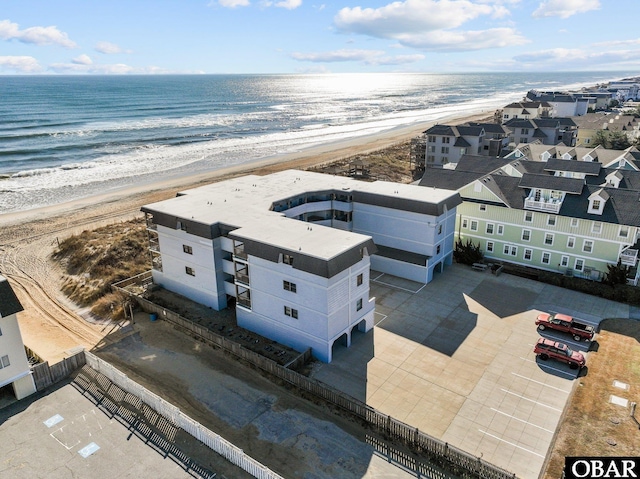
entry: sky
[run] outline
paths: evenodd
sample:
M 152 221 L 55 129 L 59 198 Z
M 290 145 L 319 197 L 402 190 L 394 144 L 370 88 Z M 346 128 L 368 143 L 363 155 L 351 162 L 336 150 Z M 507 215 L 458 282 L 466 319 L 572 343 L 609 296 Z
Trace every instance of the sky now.
M 299 0 L 0 0 L 0 75 L 66 74 L 327 73 L 360 72 L 609 71 L 640 72 L 640 0 L 341 0 L 337 1 Z

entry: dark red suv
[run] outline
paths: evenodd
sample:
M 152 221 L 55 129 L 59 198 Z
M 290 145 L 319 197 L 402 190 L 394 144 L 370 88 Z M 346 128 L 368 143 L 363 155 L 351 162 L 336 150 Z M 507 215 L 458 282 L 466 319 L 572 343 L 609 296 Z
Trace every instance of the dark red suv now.
M 546 360 L 550 358 L 567 363 L 573 369 L 582 368 L 586 363 L 584 355 L 581 353 L 573 350 L 565 344 L 544 338 L 540 338 L 534 349 L 534 353 L 542 360 Z

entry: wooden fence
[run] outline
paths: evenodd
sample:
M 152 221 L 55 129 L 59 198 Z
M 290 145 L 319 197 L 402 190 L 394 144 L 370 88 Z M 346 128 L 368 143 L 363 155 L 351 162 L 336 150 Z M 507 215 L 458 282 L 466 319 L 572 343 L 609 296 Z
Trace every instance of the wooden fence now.
M 34 365 L 31 369 L 37 391 L 40 391 L 66 378 L 79 368 L 85 365 L 86 362 L 84 350 L 83 350 L 51 366 L 46 362 Z
M 202 341 L 228 351 L 237 357 L 303 391 L 311 394 L 350 413 L 356 417 L 367 422 L 372 429 L 381 434 L 399 441 L 418 453 L 426 454 L 438 464 L 445 462 L 448 467 L 461 475 L 486 479 L 516 479 L 515 474 L 484 461 L 480 458 L 448 444 L 388 415 L 382 413 L 362 402 L 322 382 L 305 376 L 292 369 L 284 367 L 274 361 L 247 349 L 236 343 L 216 334 L 194 322 L 138 296 L 134 296 L 144 310 L 150 313 L 156 313 L 158 317 L 185 329 Z

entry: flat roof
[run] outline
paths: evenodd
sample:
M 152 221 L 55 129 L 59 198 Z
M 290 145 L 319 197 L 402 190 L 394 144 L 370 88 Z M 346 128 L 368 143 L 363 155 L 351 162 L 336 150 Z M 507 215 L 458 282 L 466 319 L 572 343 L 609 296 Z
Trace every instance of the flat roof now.
M 272 206 L 287 199 L 325 192 L 355 194 L 360 202 L 437 216 L 447 209 L 456 206 L 462 201 L 456 191 L 379 181 L 368 183 L 345 177 L 298 170 L 287 170 L 264 176 L 248 175 L 179 192 L 177 197 L 143 206 L 142 211 L 153 214 L 155 223 L 176 229 L 178 220 L 187 224 L 187 230 L 199 236 L 210 238 L 220 236 L 219 228 L 222 224 L 236 236 L 321 258 L 330 259 L 341 252 L 366 242 L 367 236 L 325 226 L 303 222 L 287 218 L 284 212 L 272 211 Z

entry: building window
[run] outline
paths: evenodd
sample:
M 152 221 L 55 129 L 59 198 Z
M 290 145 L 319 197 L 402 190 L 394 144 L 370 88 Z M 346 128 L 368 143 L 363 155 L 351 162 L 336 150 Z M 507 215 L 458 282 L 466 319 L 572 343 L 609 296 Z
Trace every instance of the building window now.
M 531 235 L 531 231 L 526 229 L 523 229 L 522 232 L 522 240 L 527 242 L 530 241 Z
M 0 358 L 0 369 L 10 366 L 10 363 L 8 355 L 5 355 Z
M 521 130 L 521 134 L 526 135 L 530 134 L 529 133 L 529 129 L 527 128 L 522 128 Z
M 187 231 L 187 227 L 186 223 L 182 222 L 183 221 L 178 221 L 177 224 L 177 229 L 179 229 L 186 232 Z
M 436 153 L 436 146 L 434 145 L 430 145 L 428 151 L 430 153 Z
M 543 252 L 542 254 L 542 258 L 541 262 L 544 264 L 548 264 L 550 263 L 551 255 L 549 252 Z
M 445 156 L 441 158 L 443 159 L 441 160 L 442 164 L 447 164 L 448 162 L 448 157 Z
M 487 241 L 486 246 L 486 251 L 489 252 L 493 252 L 494 250 L 494 242 L 490 241 Z
M 545 235 L 544 242 L 545 245 L 553 245 L 554 235 L 550 233 L 546 233 Z
M 479 210 L 482 211 L 486 211 L 487 207 L 485 204 L 480 204 L 479 206 Z
M 470 227 L 471 231 L 477 231 L 478 229 L 478 222 L 474 220 L 472 220 L 470 224 Z
M 443 230 L 442 224 L 439 224 L 438 227 L 438 231 L 437 233 L 438 235 L 442 234 L 442 230 Z
M 579 220 L 576 218 L 572 218 L 571 221 L 571 227 L 578 227 L 579 223 Z
M 552 215 L 549 215 L 547 221 L 547 225 L 550 226 L 555 226 L 556 224 L 556 217 Z
M 183 245 L 183 252 L 187 254 L 193 254 L 193 250 L 191 246 L 187 245 Z
M 621 226 L 619 230 L 619 236 L 623 238 L 627 238 L 629 233 L 629 228 L 626 226 Z
M 428 136 L 428 142 L 436 142 L 436 138 L 437 137 L 429 135 L 431 136 Z
M 436 254 L 440 254 L 441 250 L 441 246 L 439 243 L 436 248 Z
M 580 259 L 576 259 L 575 262 L 574 269 L 578 271 L 583 271 L 584 267 L 584 260 Z
M 465 217 L 463 220 L 462 218 L 462 228 L 465 228 L 465 230 L 468 226 L 468 221 Z
M 592 209 L 597 211 L 598 210 L 600 209 L 601 205 L 601 201 L 599 200 L 593 200 L 592 205 Z
M 531 261 L 532 257 L 532 250 L 527 248 L 524 251 L 523 259 L 529 261 Z
M 293 308 L 291 308 L 288 306 L 284 306 L 284 311 L 285 315 L 291 317 L 295 319 L 298 319 L 298 310 Z
M 284 282 L 283 280 L 283 289 L 295 293 L 297 292 L 297 288 L 296 284 L 285 280 Z
M 357 303 L 356 310 L 359 311 L 361 310 L 363 306 L 363 302 L 362 298 L 361 298 L 357 300 Z
M 602 230 L 602 223 L 600 222 L 594 222 L 592 226 L 592 232 L 598 234 L 600 234 Z
M 519 140 L 520 143 L 528 143 L 528 138 L 526 137 L 521 137 Z
M 569 263 L 569 257 L 567 256 L 562 256 L 560 266 L 563 267 L 567 267 Z
M 449 144 L 450 142 L 450 137 L 443 137 L 442 142 L 442 143 Z
M 357 286 L 359 286 L 363 284 L 363 274 L 361 273 L 357 275 Z
M 508 245 L 504 245 L 503 253 L 506 255 L 517 256 L 517 248 L 516 246 Z
M 494 232 L 494 224 L 492 223 L 487 223 L 486 226 L 486 234 L 493 234 Z
M 499 235 L 503 235 L 504 231 L 504 225 L 500 224 L 499 224 L 497 226 L 497 234 Z
M 283 257 L 283 262 L 284 264 L 293 265 L 293 256 L 286 254 L 284 254 Z
M 185 269 L 186 274 L 190 275 L 195 277 L 195 273 L 194 269 L 188 266 L 186 266 Z
M 587 240 L 585 239 L 583 243 L 583 246 L 582 251 L 584 252 L 591 253 L 593 250 L 593 241 L 591 240 Z
M 524 221 L 527 222 L 531 223 L 533 220 L 533 213 L 530 211 L 525 211 L 524 217 Z
M 569 237 L 567 241 L 567 248 L 574 248 L 575 244 L 575 238 L 573 237 Z
M 449 152 L 449 147 L 447 147 L 443 146 L 442 148 L 441 146 L 441 153 L 444 154 L 448 154 Z
M 0 327 L 0 336 L 2 336 L 2 331 Z

